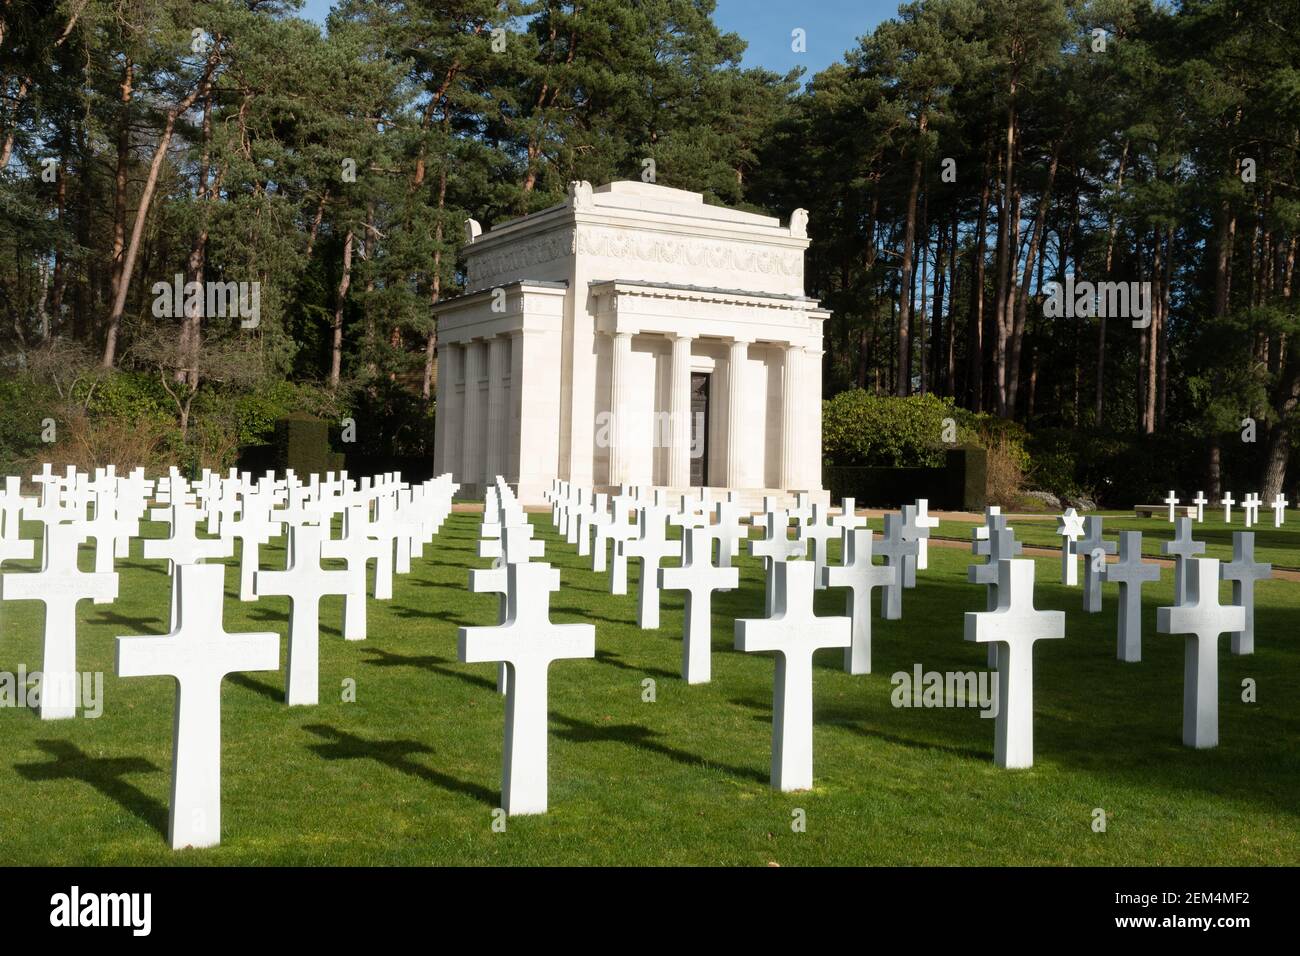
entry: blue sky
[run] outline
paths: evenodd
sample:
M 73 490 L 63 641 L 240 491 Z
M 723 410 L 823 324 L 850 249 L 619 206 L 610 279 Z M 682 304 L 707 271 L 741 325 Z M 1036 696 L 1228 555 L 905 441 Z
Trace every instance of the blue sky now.
M 760 66 L 782 73 L 796 66 L 805 66 L 808 78 L 835 61 L 878 23 L 896 13 L 899 0 L 804 0 L 800 3 L 789 0 L 718 0 L 715 20 L 724 31 L 739 33 L 749 44 L 744 61 L 744 66 Z M 309 18 L 322 22 L 333 0 L 306 0 L 302 13 Z M 791 48 L 791 34 L 796 27 L 806 31 L 806 53 L 794 53 Z

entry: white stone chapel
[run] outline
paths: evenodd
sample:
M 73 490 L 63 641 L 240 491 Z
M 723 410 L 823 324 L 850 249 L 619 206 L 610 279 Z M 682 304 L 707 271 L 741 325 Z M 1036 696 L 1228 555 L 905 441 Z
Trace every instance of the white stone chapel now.
M 468 494 L 480 493 L 500 473 L 525 504 L 539 503 L 555 477 L 606 491 L 625 484 L 685 491 L 705 487 L 739 491 L 746 497 L 807 491 L 822 499 L 820 466 L 822 326 L 829 314 L 804 295 L 804 252 L 808 245 L 806 211 L 795 210 L 787 226 L 774 218 L 704 203 L 701 194 L 639 182 L 619 181 L 594 189 L 586 182 L 571 183 L 567 202 L 482 231 L 477 221 L 467 221 L 467 288 L 473 291 L 437 304 L 438 358 L 435 473 L 450 472 Z

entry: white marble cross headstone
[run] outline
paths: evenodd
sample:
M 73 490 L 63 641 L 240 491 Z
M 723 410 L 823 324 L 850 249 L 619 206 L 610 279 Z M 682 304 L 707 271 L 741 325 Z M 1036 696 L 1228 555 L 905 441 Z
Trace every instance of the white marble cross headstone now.
M 1177 520 L 1176 525 L 1175 536 L 1172 540 L 1161 545 L 1161 553 L 1168 556 L 1173 556 L 1175 560 L 1174 571 L 1174 599 L 1176 605 L 1184 601 L 1186 576 L 1186 560 L 1205 554 L 1205 542 L 1192 540 L 1191 518 L 1184 517 Z
M 938 518 L 929 514 L 928 509 L 928 499 L 917 499 L 916 507 L 915 525 L 924 532 L 919 536 L 918 543 L 919 547 L 916 564 L 918 570 L 928 570 L 928 540 L 930 530 L 938 528 L 940 523 Z
M 759 539 L 749 539 L 750 556 L 763 558 L 765 571 L 765 614 L 769 616 L 774 613 L 776 581 L 774 567 L 789 560 L 806 556 L 806 542 L 789 539 L 789 517 L 786 511 L 778 509 L 766 512 L 766 537 Z
M 28 560 L 33 559 L 35 542 L 29 539 L 22 539 L 20 533 L 22 513 L 29 506 L 35 506 L 35 500 L 22 497 L 20 491 L 20 480 L 15 477 L 8 477 L 5 482 L 5 488 L 0 493 L 0 566 L 7 560 Z
M 1116 553 L 1117 547 L 1115 542 L 1103 539 L 1103 519 L 1097 515 L 1085 518 L 1085 535 L 1078 545 L 1080 553 L 1084 556 L 1084 580 L 1083 609 L 1089 613 L 1099 613 L 1102 607 L 1101 584 L 1106 555 Z
M 803 524 L 810 520 L 812 516 L 812 505 L 810 493 L 805 492 L 798 492 L 796 495 L 796 506 L 788 511 L 790 518 L 798 524 Z
M 1280 491 L 1276 495 L 1270 507 L 1271 507 L 1274 513 L 1274 527 L 1279 528 L 1283 525 L 1285 518 L 1285 510 L 1289 503 Z
M 469 577 L 469 589 L 471 593 L 495 593 L 499 594 L 498 624 L 504 623 L 508 612 L 510 579 L 506 569 L 508 563 L 526 563 L 532 559 L 544 557 L 545 541 L 532 539 L 533 529 L 530 523 L 506 527 L 499 539 L 484 539 L 479 542 L 479 557 L 495 557 L 493 567 L 486 569 L 471 569 Z M 504 695 L 509 691 L 509 669 L 503 661 L 498 668 L 498 692 Z
M 1218 639 L 1221 634 L 1241 631 L 1245 624 L 1245 608 L 1233 605 L 1221 606 L 1218 599 L 1219 583 L 1219 563 L 1216 558 L 1189 559 L 1184 600 L 1176 606 L 1157 608 L 1157 630 L 1161 633 L 1186 635 L 1184 664 L 1183 744 L 1196 748 L 1210 748 L 1218 745 Z
M 274 518 L 272 510 L 274 502 L 271 496 L 262 492 L 252 491 L 244 494 L 237 516 L 229 515 L 222 518 L 220 525 L 223 537 L 240 540 L 240 601 L 255 601 L 254 577 L 260 566 L 260 546 L 267 543 L 280 532 L 280 522 Z
M 797 530 L 798 539 L 807 549 L 807 543 L 811 540 L 814 565 L 815 588 L 820 589 L 824 588 L 822 572 L 827 566 L 827 543 L 830 539 L 841 537 L 841 531 L 829 521 L 828 509 L 820 503 L 812 503 L 809 521 L 799 526 Z
M 635 537 L 638 531 L 634 508 L 634 499 L 631 495 L 619 494 L 610 499 L 611 508 L 610 519 L 607 523 L 595 525 L 593 532 L 592 571 L 603 572 L 607 566 L 607 549 L 613 547 L 613 563 L 610 569 L 611 581 L 611 594 L 626 594 L 627 583 L 626 572 L 626 557 L 621 550 L 621 543 Z
M 1224 509 L 1224 522 L 1230 524 L 1231 522 L 1231 511 L 1232 507 L 1235 503 L 1230 492 L 1224 492 L 1220 502 Z
M 992 528 L 987 543 L 988 558 L 986 562 L 970 564 L 967 569 L 969 582 L 986 585 L 986 611 L 994 611 L 998 605 L 998 589 L 1000 582 L 999 562 L 1016 557 L 1024 548 L 1017 542 L 1011 529 L 1002 524 Z M 994 657 L 990 655 L 991 663 L 995 662 Z
M 607 524 L 612 520 L 608 508 L 608 495 L 604 493 L 594 494 L 593 504 L 582 513 L 578 538 L 578 556 L 590 556 L 593 533 L 593 529 L 601 525 Z
M 85 533 L 79 522 L 68 524 L 47 524 L 44 533 L 43 568 L 38 572 L 0 574 L 0 600 L 34 600 L 44 603 L 43 665 L 40 686 L 39 712 L 42 721 L 75 717 L 78 676 L 76 662 L 77 604 L 88 599 L 97 604 L 111 604 L 118 596 L 118 573 L 85 573 L 78 569 L 78 550 Z
M 984 525 L 976 527 L 973 533 L 973 541 L 977 542 L 987 540 L 991 529 L 995 523 L 995 518 L 1001 517 L 1001 506 L 991 505 L 986 507 Z M 974 548 L 976 554 L 982 553 L 976 544 Z M 1005 518 L 1000 518 L 1004 524 Z M 1015 530 L 1010 528 L 1007 530 Z
M 640 573 L 638 597 L 638 626 L 643 629 L 658 629 L 660 620 L 659 581 L 659 561 L 668 558 L 681 558 L 683 543 L 679 540 L 670 540 L 666 537 L 667 515 L 665 510 L 657 506 L 641 508 L 640 516 L 639 537 L 622 543 L 625 556 L 638 558 L 640 562 Z
M 1175 490 L 1170 490 L 1169 494 L 1165 501 L 1168 506 L 1168 519 L 1170 523 L 1173 523 L 1176 517 L 1176 509 L 1180 500 L 1176 495 Z
M 508 815 L 543 813 L 547 810 L 548 780 L 547 734 L 548 668 L 554 659 L 591 658 L 595 656 L 595 626 L 588 624 L 554 624 L 549 621 L 549 593 L 560 589 L 560 572 L 547 564 L 522 562 L 507 564 L 509 607 L 505 623 L 489 627 L 461 627 L 458 632 L 458 656 L 462 663 L 505 662 L 509 667 L 503 770 L 503 807 Z
M 78 519 L 84 538 L 95 542 L 95 558 L 94 565 L 96 573 L 111 573 L 114 569 L 114 559 L 117 539 L 126 522 L 119 521 L 117 516 L 116 493 L 111 491 L 96 491 L 94 495 L 94 517 L 89 519 Z
M 774 564 L 776 583 L 775 606 L 772 614 L 766 619 L 740 619 L 735 621 L 735 648 L 743 652 L 776 652 L 777 658 L 774 686 L 771 785 L 782 791 L 806 790 L 813 786 L 813 655 L 820 648 L 850 647 L 852 639 L 852 623 L 849 617 L 816 617 L 813 612 L 813 565 L 806 561 L 779 561 Z
M 844 656 L 845 670 L 851 674 L 869 674 L 871 670 L 871 590 L 876 587 L 886 587 L 895 580 L 896 569 L 873 564 L 873 532 L 867 528 L 847 528 L 843 528 L 842 561 L 841 566 L 831 566 L 823 569 L 823 579 L 829 588 L 847 588 L 846 613 L 852 622 L 851 643 Z
M 566 543 L 572 545 L 577 545 L 580 532 L 583 526 L 583 516 L 589 512 L 591 507 L 588 497 L 590 493 L 588 489 L 579 487 L 574 489 L 574 493 L 569 507 L 566 511 L 565 533 Z
M 711 538 L 706 528 L 697 527 L 684 529 L 684 558 L 680 567 L 658 569 L 660 589 L 685 591 L 682 675 L 688 684 L 707 683 L 711 678 L 712 610 L 712 590 L 736 588 L 739 584 L 739 569 L 735 567 L 714 567 L 711 562 Z
M 1257 492 L 1248 493 L 1242 504 L 1245 511 L 1245 525 L 1248 529 L 1258 522 L 1258 513 L 1262 504 L 1262 500 Z
M 348 508 L 348 516 L 352 520 L 345 520 L 344 536 L 339 539 L 326 539 L 322 542 L 321 557 L 329 559 L 340 559 L 345 561 L 350 583 L 344 597 L 343 636 L 345 640 L 364 640 L 367 635 L 367 565 L 374 552 L 373 542 L 366 535 L 367 518 L 365 505 L 353 505 Z
M 1078 561 L 1077 542 L 1084 534 L 1084 521 L 1074 508 L 1068 508 L 1058 520 L 1058 534 L 1063 537 L 1062 548 L 1062 583 L 1068 586 L 1076 586 L 1078 582 Z
M 1254 560 L 1254 532 L 1233 532 L 1233 560 L 1220 566 L 1220 579 L 1232 582 L 1232 602 L 1245 610 L 1245 624 L 1243 630 L 1231 632 L 1231 652 L 1235 655 L 1253 655 L 1254 641 L 1254 586 L 1257 581 L 1272 578 L 1272 565 L 1267 563 L 1259 563 Z
M 910 589 L 916 587 L 916 572 L 918 568 L 922 542 L 928 539 L 929 529 L 921 525 L 918 520 L 918 509 L 916 505 L 903 505 L 900 509 L 901 526 L 900 533 L 903 540 L 917 543 L 917 552 L 915 556 L 904 556 L 904 587 Z
M 902 535 L 903 520 L 900 515 L 888 514 L 884 516 L 884 534 L 875 552 L 884 557 L 886 566 L 894 570 L 894 580 L 881 588 L 882 602 L 881 615 L 884 620 L 896 620 L 902 618 L 902 593 L 908 561 L 914 561 L 919 548 L 916 540 L 906 541 Z
M 319 665 L 319 600 L 326 595 L 346 595 L 351 579 L 346 571 L 324 570 L 319 564 L 325 530 L 318 525 L 290 526 L 293 559 L 284 571 L 256 571 L 253 591 L 257 598 L 268 596 L 286 596 L 290 598 L 289 638 L 286 662 L 286 700 L 289 705 L 314 705 L 318 703 Z
M 840 513 L 831 518 L 831 524 L 839 529 L 855 529 L 865 527 L 867 523 L 867 518 L 856 513 L 856 500 L 852 497 L 844 497 L 842 501 Z M 937 525 L 937 518 L 935 524 Z
M 177 683 L 174 741 L 172 795 L 169 818 L 169 836 L 172 849 L 213 846 L 220 842 L 221 683 L 225 676 L 234 672 L 278 670 L 279 663 L 279 635 L 272 633 L 228 633 L 223 629 L 224 567 L 212 565 L 180 565 L 176 572 L 180 582 L 179 618 L 169 635 L 119 637 L 117 643 L 117 672 L 119 677 L 173 676 Z
M 1007 559 L 999 562 L 999 605 L 994 611 L 965 613 L 965 639 L 971 642 L 999 642 L 997 682 L 999 699 L 995 735 L 995 765 L 1006 768 L 1026 768 L 1033 765 L 1033 645 L 1038 640 L 1064 638 L 1065 612 L 1037 610 L 1033 604 L 1035 563 L 1032 559 Z
M 986 610 L 991 612 L 997 608 L 999 599 L 998 591 L 1001 580 L 1000 563 L 1021 554 L 1024 548 L 1015 538 L 1012 529 L 1006 526 L 1006 518 L 996 515 L 989 525 L 990 535 L 984 543 L 988 558 L 983 564 L 972 564 L 968 566 L 968 580 L 972 583 L 986 585 Z M 998 666 L 999 644 L 989 643 L 987 649 L 987 664 L 990 669 L 996 670 Z
M 1142 614 L 1141 589 L 1143 584 L 1158 582 L 1161 576 L 1161 566 L 1142 561 L 1142 535 L 1140 531 L 1125 531 L 1120 533 L 1118 562 L 1107 564 L 1103 571 L 1106 582 L 1117 582 L 1119 587 L 1118 631 L 1117 638 L 1117 659 L 1126 662 L 1141 662 L 1142 636 Z M 1178 520 L 1190 522 L 1190 517 Z
M 172 494 L 173 503 L 163 508 L 153 509 L 150 514 L 153 521 L 166 520 L 171 528 L 167 539 L 145 539 L 141 547 L 144 559 L 167 559 L 171 577 L 170 626 L 175 627 L 178 617 L 179 585 L 175 572 L 176 567 L 232 556 L 233 550 L 233 539 L 226 537 L 202 539 L 197 536 L 197 526 L 202 517 L 201 513 L 177 494 Z
M 747 539 L 750 526 L 741 523 L 739 506 L 732 500 L 716 502 L 714 506 L 715 522 L 707 528 L 711 547 L 713 539 L 717 541 L 717 566 L 723 568 L 732 567 L 732 558 L 740 555 L 740 541 Z
M 1192 503 L 1197 507 L 1196 518 L 1197 522 L 1204 522 L 1204 506 L 1210 502 L 1204 495 L 1203 491 L 1198 491 Z

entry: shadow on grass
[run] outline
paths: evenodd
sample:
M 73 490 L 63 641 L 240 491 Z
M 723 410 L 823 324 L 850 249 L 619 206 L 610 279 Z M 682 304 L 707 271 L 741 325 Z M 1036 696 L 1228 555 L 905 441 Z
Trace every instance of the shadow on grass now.
M 322 738 L 326 742 L 310 745 L 309 749 L 325 760 L 356 759 L 372 760 L 397 771 L 434 784 L 449 791 L 465 795 L 493 807 L 498 806 L 498 793 L 474 783 L 457 779 L 411 759 L 415 755 L 429 755 L 435 753 L 434 749 L 418 741 L 402 740 L 377 740 L 367 739 L 325 724 L 304 725 L 305 730 Z
M 243 673 L 235 672 L 227 675 L 227 679 L 232 683 L 261 695 L 277 703 L 283 703 L 286 695 L 282 689 L 262 682 L 250 677 Z
M 465 620 L 459 615 L 448 609 L 435 610 L 402 606 L 393 606 L 389 612 L 395 617 L 406 620 L 425 619 L 436 619 L 455 626 L 473 626 L 473 622 Z
M 733 765 L 711 760 L 667 745 L 656 739 L 663 736 L 662 732 L 635 724 L 600 725 L 553 712 L 551 719 L 566 728 L 556 732 L 559 737 L 574 743 L 617 743 L 651 752 L 688 766 L 697 767 L 713 767 L 739 778 L 749 779 L 765 785 L 769 783 L 769 774 L 752 768 Z
M 123 778 L 128 775 L 159 772 L 160 768 L 142 757 L 93 757 L 71 742 L 58 740 L 37 740 L 34 744 L 51 758 L 50 762 L 13 765 L 19 775 L 32 783 L 68 779 L 86 783 L 161 834 L 167 837 L 168 807 Z
M 456 663 L 448 659 L 434 655 L 420 656 L 401 655 L 376 648 L 364 648 L 364 652 L 373 658 L 363 663 L 380 667 L 413 667 L 455 678 L 475 686 L 489 689 L 496 693 L 496 681 L 460 671 L 446 665 Z
M 158 617 L 133 617 L 122 614 L 109 609 L 95 611 L 93 615 L 87 618 L 87 624 L 109 624 L 128 629 L 130 634 L 145 636 L 166 634 L 162 619 Z
M 632 664 L 613 654 L 608 651 L 597 649 L 595 657 L 597 662 L 621 669 L 669 679 L 680 679 L 679 673 L 663 669 Z
M 564 614 L 578 616 L 586 620 L 597 620 L 616 625 L 636 626 L 636 617 L 616 618 L 595 613 L 591 610 L 575 607 L 551 607 L 552 614 Z

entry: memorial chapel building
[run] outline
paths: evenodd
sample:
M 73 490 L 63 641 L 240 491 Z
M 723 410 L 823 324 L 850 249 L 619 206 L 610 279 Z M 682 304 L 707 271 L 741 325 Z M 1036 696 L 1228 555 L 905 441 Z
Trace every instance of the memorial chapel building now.
M 808 491 L 821 500 L 821 394 L 823 323 L 829 314 L 803 292 L 808 213 L 795 209 L 789 222 L 705 203 L 700 193 L 622 180 L 594 189 L 586 182 L 572 183 L 566 202 L 483 231 L 473 219 L 466 223 L 467 293 L 437 304 L 438 359 L 435 473 L 450 472 L 466 494 L 477 495 L 500 474 L 514 487 L 522 504 L 537 504 L 556 477 L 609 492 L 628 484 L 684 492 L 703 487 L 734 490 L 756 503 L 759 496 Z

